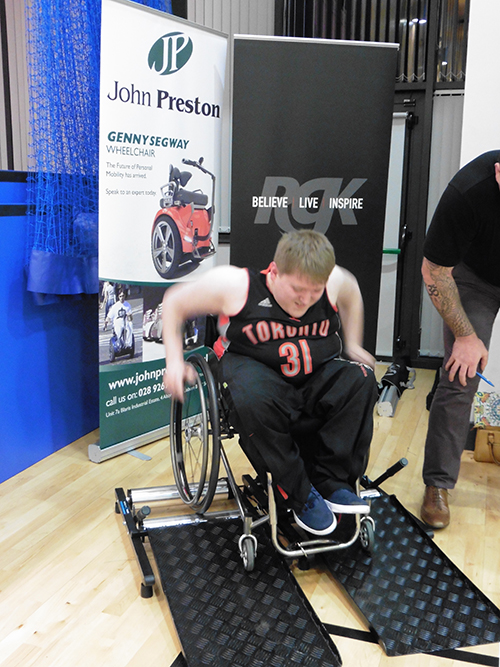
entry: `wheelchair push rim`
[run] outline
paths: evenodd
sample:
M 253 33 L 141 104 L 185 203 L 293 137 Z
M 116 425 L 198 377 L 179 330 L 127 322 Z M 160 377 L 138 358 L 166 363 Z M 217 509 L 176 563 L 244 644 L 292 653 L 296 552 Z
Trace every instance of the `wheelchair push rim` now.
M 210 506 L 217 486 L 220 460 L 220 423 L 215 382 L 207 362 L 200 353 L 192 353 L 186 361 L 194 368 L 196 380 L 194 384 L 186 387 L 183 402 L 173 399 L 171 403 L 170 438 L 172 463 L 175 481 L 181 499 L 199 514 L 203 514 Z

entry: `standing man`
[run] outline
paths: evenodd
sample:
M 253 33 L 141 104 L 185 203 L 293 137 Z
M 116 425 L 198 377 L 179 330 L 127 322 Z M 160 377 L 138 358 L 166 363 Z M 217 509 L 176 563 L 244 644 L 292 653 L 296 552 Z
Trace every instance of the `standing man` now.
M 224 316 L 228 321 L 224 334 L 226 348 L 220 361 L 221 383 L 229 407 L 231 422 L 237 429 L 242 447 L 259 474 L 270 471 L 277 490 L 294 513 L 296 524 L 314 535 L 327 535 L 337 527 L 335 513 L 368 513 L 369 505 L 355 493 L 356 480 L 364 473 L 373 427 L 373 409 L 378 394 L 373 369 L 376 360 L 362 347 L 363 325 L 363 304 L 357 281 L 349 272 L 336 265 L 333 247 L 323 234 L 308 230 L 285 234 L 278 244 L 274 258 L 267 270 L 260 273 L 232 266 L 221 266 L 204 273 L 201 279 L 167 289 L 162 306 L 163 334 L 166 356 L 165 390 L 182 401 L 185 381 L 189 379 L 189 367 L 183 361 L 182 328 L 185 321 L 198 315 L 209 314 Z
M 469 428 L 471 404 L 479 383 L 477 372 L 483 371 L 488 361 L 488 350 L 493 324 L 500 306 L 500 150 L 494 150 L 481 155 L 463 167 L 450 182 L 439 201 L 425 240 L 422 273 L 427 292 L 444 321 L 444 341 L 445 351 L 441 376 L 431 405 L 422 478 L 426 486 L 424 499 L 421 509 L 421 517 L 425 523 L 435 528 L 445 528 L 450 522 L 448 491 L 454 488 L 458 478 L 461 456 L 465 446 Z
M 122 341 L 123 347 L 130 347 L 132 344 L 133 329 L 132 322 L 133 319 L 132 308 L 128 301 L 125 300 L 125 294 L 123 290 L 120 290 L 119 295 L 119 300 L 111 307 L 105 320 L 105 327 L 111 321 L 113 325 L 113 330 L 117 339 Z
M 106 330 L 106 322 L 110 308 L 116 303 L 116 296 L 115 285 L 108 281 L 105 281 L 102 288 L 102 295 L 101 308 L 105 308 L 104 319 L 104 330 Z

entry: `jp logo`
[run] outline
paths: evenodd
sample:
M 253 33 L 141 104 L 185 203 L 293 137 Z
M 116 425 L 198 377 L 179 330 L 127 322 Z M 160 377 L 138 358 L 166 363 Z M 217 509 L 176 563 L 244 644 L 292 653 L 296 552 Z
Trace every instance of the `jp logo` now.
M 354 210 L 363 208 L 363 198 L 353 196 L 368 179 L 362 178 L 353 178 L 341 192 L 343 178 L 319 178 L 311 180 L 301 185 L 292 177 L 266 177 L 261 196 L 252 198 L 252 205 L 258 208 L 255 218 L 255 224 L 268 224 L 273 210 L 276 222 L 282 231 L 289 232 L 295 229 L 289 217 L 289 212 L 294 221 L 302 225 L 313 225 L 315 230 L 325 234 L 330 225 L 334 211 L 338 209 L 343 225 L 356 225 L 357 221 Z
M 161 75 L 168 75 L 176 72 L 184 66 L 192 55 L 193 47 L 192 39 L 180 32 L 173 32 L 163 36 L 155 42 L 150 51 L 148 57 L 148 62 L 149 68 L 157 72 Z

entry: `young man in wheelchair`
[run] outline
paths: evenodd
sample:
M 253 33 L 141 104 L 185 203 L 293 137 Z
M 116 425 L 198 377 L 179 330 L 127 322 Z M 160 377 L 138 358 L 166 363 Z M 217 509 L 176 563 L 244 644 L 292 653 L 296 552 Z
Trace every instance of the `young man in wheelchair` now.
M 373 408 L 377 399 L 377 385 L 373 371 L 376 360 L 362 346 L 363 324 L 363 303 L 357 281 L 349 272 L 336 265 L 333 247 L 324 235 L 309 230 L 286 233 L 278 243 L 273 262 L 261 273 L 232 266 L 219 266 L 204 273 L 199 280 L 172 287 L 166 291 L 162 310 L 166 365 L 165 386 L 167 392 L 182 401 L 185 382 L 194 381 L 183 358 L 182 329 L 185 320 L 197 315 L 212 314 L 226 322 L 223 338 L 225 349 L 219 364 L 221 385 L 229 406 L 231 421 L 239 434 L 242 447 L 259 475 L 271 472 L 274 484 L 293 512 L 296 524 L 314 535 L 327 535 L 337 527 L 336 514 L 369 513 L 369 505 L 354 492 L 356 482 L 364 472 L 373 430 Z

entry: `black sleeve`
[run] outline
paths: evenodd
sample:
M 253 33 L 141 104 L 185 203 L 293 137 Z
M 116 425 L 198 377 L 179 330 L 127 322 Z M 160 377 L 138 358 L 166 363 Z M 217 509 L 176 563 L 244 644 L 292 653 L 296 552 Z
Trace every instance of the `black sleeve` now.
M 438 265 L 447 267 L 456 266 L 464 257 L 476 233 L 475 226 L 475 217 L 468 201 L 452 185 L 448 185 L 437 206 L 427 233 L 424 245 L 424 256 L 430 261 Z

